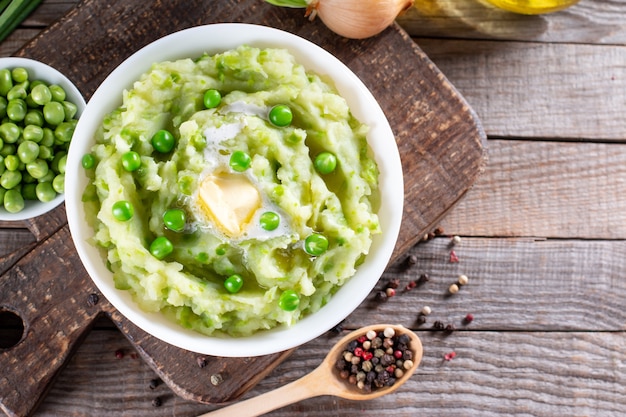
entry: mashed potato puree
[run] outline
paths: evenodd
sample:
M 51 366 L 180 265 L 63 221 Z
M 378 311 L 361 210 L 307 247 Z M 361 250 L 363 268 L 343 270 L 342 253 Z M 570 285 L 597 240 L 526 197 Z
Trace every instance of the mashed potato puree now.
M 281 325 L 289 325 L 321 308 L 352 275 L 369 251 L 373 235 L 380 232 L 377 210 L 378 171 L 366 141 L 367 128 L 353 117 L 345 100 L 337 93 L 331 81 L 305 70 L 287 50 L 241 47 L 220 54 L 156 63 L 124 94 L 122 105 L 104 118 L 91 152 L 96 164 L 86 169 L 91 181 L 82 197 L 95 232 L 93 243 L 102 249 L 118 289 L 127 290 L 144 310 L 164 313 L 181 325 L 204 334 L 242 336 Z M 162 130 L 170 132 L 175 141 L 172 150 L 164 150 L 153 143 L 153 135 Z M 277 104 L 291 110 L 291 119 L 286 123 L 274 124 L 269 114 Z M 320 169 L 314 160 L 322 153 L 336 157 L 335 169 Z M 163 214 L 174 209 L 184 223 L 168 227 Z M 216 106 L 204 104 L 205 91 L 216 90 L 222 97 Z M 130 170 L 123 160 L 133 151 L 141 163 Z M 119 217 L 114 208 L 119 201 L 127 204 L 127 218 Z

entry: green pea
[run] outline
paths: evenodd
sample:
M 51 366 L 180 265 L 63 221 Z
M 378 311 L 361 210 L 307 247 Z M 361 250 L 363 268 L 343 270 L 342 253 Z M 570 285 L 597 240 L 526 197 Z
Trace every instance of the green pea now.
M 21 131 L 20 127 L 16 124 L 11 122 L 5 122 L 0 125 L 0 138 L 6 143 L 14 143 L 18 140 L 21 135 Z
M 4 159 L 4 164 L 7 170 L 11 171 L 15 171 L 18 170 L 19 166 L 19 157 L 13 154 L 9 155 L 7 155 Z
M 6 96 L 13 86 L 13 78 L 9 69 L 4 69 L 0 70 L 0 95 L 5 96 Z
M 280 218 L 277 213 L 268 211 L 261 214 L 259 221 L 261 226 L 264 230 L 271 231 L 275 230 L 279 226 L 280 222 Z
M 33 161 L 38 158 L 40 150 L 38 149 L 40 148 L 38 144 L 30 140 L 26 140 L 19 144 L 17 150 L 17 154 L 19 158 L 22 162 L 27 164 Z
M 64 174 L 66 170 L 67 158 L 67 153 L 63 153 L 59 158 L 57 163 L 55 172 L 59 173 Z
M 55 191 L 59 194 L 63 194 L 64 192 L 64 181 L 65 177 L 64 174 L 59 174 L 53 179 L 52 184 L 52 186 Z
M 299 296 L 294 290 L 289 290 L 284 291 L 279 298 L 278 304 L 281 309 L 285 311 L 293 311 L 297 309 L 299 305 L 300 301 Z
M 203 100 L 205 108 L 210 109 L 217 107 L 221 102 L 221 95 L 219 91 L 214 89 L 209 89 L 204 93 Z
M 224 286 L 227 291 L 231 293 L 236 293 L 240 291 L 243 285 L 243 279 L 241 275 L 237 274 L 234 274 L 230 276 L 224 281 Z
M 152 145 L 157 152 L 164 153 L 170 152 L 174 148 L 175 144 L 175 139 L 173 135 L 169 131 L 165 130 L 160 130 L 154 134 L 151 140 Z
M 37 126 L 41 128 L 43 128 L 45 122 L 42 111 L 38 109 L 29 109 L 23 121 L 25 125 L 32 125 Z
M 328 240 L 323 234 L 315 233 L 310 235 L 305 239 L 304 246 L 305 251 L 309 254 L 313 256 L 318 256 L 322 254 L 327 251 L 329 244 Z
M 43 176 L 37 179 L 38 182 L 52 182 L 56 175 L 56 174 L 53 170 L 49 169 L 48 168 L 48 172 Z
M 5 171 L 6 170 L 5 159 L 4 157 L 0 155 L 0 175 L 2 175 Z
M 36 179 L 41 180 L 47 175 L 50 170 L 47 162 L 41 159 L 36 159 L 26 164 L 26 170 L 32 177 Z
M 14 171 L 6 170 L 0 177 L 0 186 L 8 190 L 9 190 L 15 187 L 20 183 L 22 179 L 22 175 L 20 171 Z
M 40 145 L 45 146 L 53 146 L 55 141 L 54 131 L 48 127 L 44 127 L 43 130 L 43 137 L 41 141 L 40 140 Z
M 33 178 L 27 171 L 22 171 L 22 184 L 38 183 L 37 179 Z
M 42 106 L 48 103 L 52 100 L 52 94 L 49 88 L 44 84 L 39 84 L 34 87 L 32 87 L 30 95 L 33 101 L 34 102 L 39 105 Z
M 292 121 L 293 117 L 292 111 L 289 106 L 282 104 L 274 106 L 270 110 L 268 116 L 270 122 L 274 125 L 280 127 L 284 127 L 290 125 Z
M 95 165 L 96 160 L 92 153 L 88 153 L 84 155 L 83 156 L 81 162 L 83 168 L 86 169 L 92 169 Z
M 238 172 L 242 172 L 246 170 L 250 167 L 251 162 L 251 158 L 246 152 L 242 151 L 236 151 L 231 154 L 229 163 L 230 167 L 234 170 Z
M 77 107 L 74 103 L 67 101 L 63 101 L 62 104 L 64 109 L 65 115 L 65 121 L 67 121 L 71 120 L 76 116 L 78 108 Z
M 27 106 L 25 101 L 21 99 L 17 98 L 8 101 L 7 108 L 7 117 L 12 121 L 17 122 L 21 122 L 25 118 L 27 111 Z
M 52 84 L 48 86 L 48 87 L 52 95 L 52 100 L 57 102 L 61 102 L 65 100 L 66 100 L 66 93 L 64 89 L 60 86 L 56 84 Z
M 75 129 L 75 125 L 70 122 L 62 121 L 57 126 L 54 131 L 55 139 L 62 143 L 69 143 L 73 135 Z
M 37 183 L 35 182 L 33 183 L 26 183 L 22 185 L 22 188 L 21 193 L 24 199 L 27 200 L 37 200 L 36 189 L 36 187 Z
M 129 202 L 124 200 L 121 200 L 114 203 L 112 207 L 112 214 L 115 219 L 119 221 L 128 221 L 133 217 L 134 213 L 134 209 L 133 205 Z
M 181 209 L 169 209 L 164 212 L 163 217 L 163 221 L 166 228 L 175 232 L 181 232 L 185 229 L 186 221 L 186 216 L 185 212 Z
M 122 165 L 125 170 L 130 172 L 135 171 L 141 166 L 141 158 L 139 154 L 134 151 L 128 151 L 122 155 L 121 160 Z
M 27 88 L 28 87 L 26 83 L 18 83 L 20 84 L 15 84 L 7 94 L 6 97 L 9 101 L 17 99 L 24 100 L 28 97 Z
M 335 169 L 337 165 L 337 160 L 336 156 L 332 153 L 328 152 L 322 152 L 317 155 L 314 161 L 314 166 L 317 171 L 321 174 L 328 174 L 332 173 Z
M 52 101 L 47 103 L 43 107 L 43 113 L 45 121 L 52 126 L 56 126 L 63 122 L 65 118 L 65 112 L 61 103 L 56 101 Z
M 160 260 L 164 259 L 167 256 L 172 253 L 174 248 L 172 243 L 166 236 L 160 236 L 153 240 L 153 241 L 150 245 L 149 250 L 151 254 L 155 257 Z
M 7 211 L 11 213 L 15 213 L 19 212 L 24 209 L 25 204 L 23 196 L 21 195 L 19 191 L 10 189 L 5 192 L 3 199 L 4 207 Z
M 25 141 L 32 141 L 38 143 L 42 141 L 44 135 L 43 130 L 40 126 L 34 125 L 26 125 L 23 130 L 22 135 Z
M 14 81 L 18 83 L 22 83 L 28 81 L 29 75 L 27 69 L 22 67 L 16 67 L 11 70 L 11 75 Z
M 51 182 L 40 182 L 36 185 L 35 192 L 36 190 L 37 199 L 42 202 L 50 202 L 55 198 L 57 194 L 53 187 Z

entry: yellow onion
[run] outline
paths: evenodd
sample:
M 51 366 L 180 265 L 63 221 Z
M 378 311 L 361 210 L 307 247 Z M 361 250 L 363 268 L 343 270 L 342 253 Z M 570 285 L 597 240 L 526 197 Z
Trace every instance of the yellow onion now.
M 377 35 L 392 24 L 398 15 L 407 10 L 413 5 L 414 0 L 265 0 L 272 4 L 285 7 L 307 7 L 306 16 L 313 20 L 317 15 L 329 29 L 342 36 L 354 39 L 363 39 Z

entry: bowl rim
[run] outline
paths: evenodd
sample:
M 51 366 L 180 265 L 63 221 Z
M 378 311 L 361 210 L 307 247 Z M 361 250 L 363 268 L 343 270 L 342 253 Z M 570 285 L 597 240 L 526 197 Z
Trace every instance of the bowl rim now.
M 86 106 L 86 102 L 82 94 L 73 82 L 66 76 L 58 70 L 50 65 L 34 59 L 23 57 L 0 57 L 0 69 L 23 67 L 29 71 L 29 80 L 42 80 L 50 84 L 58 84 L 62 86 L 66 92 L 67 99 L 77 106 L 77 117 L 80 117 Z M 58 194 L 55 198 L 48 202 L 44 202 L 32 200 L 26 200 L 24 209 L 16 213 L 7 212 L 0 203 L 0 221 L 19 221 L 28 220 L 50 212 L 64 202 L 65 198 L 65 194 Z
M 301 345 L 323 334 L 343 320 L 358 307 L 375 286 L 387 266 L 393 252 L 399 232 L 404 202 L 404 187 L 401 161 L 394 134 L 382 109 L 370 91 L 354 73 L 337 58 L 316 44 L 294 34 L 266 26 L 243 23 L 219 23 L 193 27 L 172 33 L 149 44 L 133 54 L 112 71 L 93 94 L 75 130 L 75 139 L 70 146 L 67 169 L 66 208 L 69 226 L 79 257 L 96 286 L 117 310 L 138 327 L 155 337 L 174 346 L 198 353 L 226 357 L 248 357 L 278 353 Z M 382 233 L 374 236 L 369 255 L 354 275 L 333 295 L 328 303 L 318 311 L 301 319 L 290 327 L 283 326 L 257 332 L 249 337 L 229 337 L 207 336 L 187 329 L 167 319 L 161 313 L 148 313 L 141 311 L 128 292 L 115 289 L 111 277 L 98 250 L 87 242 L 93 235 L 93 230 L 87 225 L 82 210 L 81 196 L 87 178 L 81 171 L 80 161 L 93 142 L 93 133 L 102 120 L 102 116 L 120 105 L 122 89 L 127 88 L 156 62 L 199 56 L 204 52 L 211 54 L 235 48 L 242 44 L 258 47 L 277 47 L 289 50 L 306 69 L 331 78 L 342 96 L 347 99 L 353 115 L 370 127 L 367 139 L 379 167 L 379 187 L 381 195 L 381 204 L 378 212 Z M 113 88 L 119 94 L 109 94 Z

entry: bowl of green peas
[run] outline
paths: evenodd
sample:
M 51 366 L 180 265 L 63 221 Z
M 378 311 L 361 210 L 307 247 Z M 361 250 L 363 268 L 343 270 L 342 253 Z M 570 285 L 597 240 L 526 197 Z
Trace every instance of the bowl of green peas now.
M 70 142 L 78 119 L 87 104 L 75 85 L 63 74 L 49 65 L 32 59 L 16 57 L 1 57 L 0 62 L 0 221 L 14 221 L 30 219 L 44 214 L 57 207 L 64 201 L 65 167 Z

